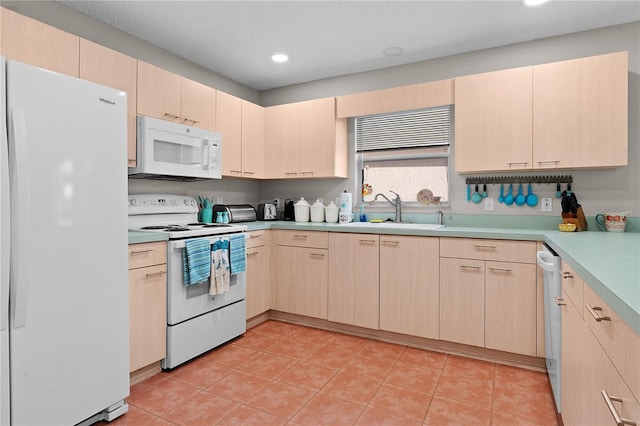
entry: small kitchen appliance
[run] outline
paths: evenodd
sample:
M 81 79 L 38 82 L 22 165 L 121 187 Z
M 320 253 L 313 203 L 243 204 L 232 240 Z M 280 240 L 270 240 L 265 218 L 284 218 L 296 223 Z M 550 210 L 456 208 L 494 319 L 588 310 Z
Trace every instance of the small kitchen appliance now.
M 263 221 L 276 220 L 277 218 L 277 210 L 275 205 L 271 203 L 259 203 L 257 210 L 257 220 Z
M 289 199 L 285 199 L 284 206 L 284 211 L 283 220 L 287 221 L 291 221 L 295 220 L 294 204 L 293 200 Z
M 228 223 L 249 222 L 256 221 L 256 211 L 252 205 L 246 204 L 236 204 L 230 205 L 221 204 L 217 204 L 213 206 L 213 217 L 215 218 L 218 212 L 226 212 L 229 219 Z
M 198 205 L 194 198 L 180 195 L 156 194 L 135 194 L 128 197 L 129 230 L 162 233 L 168 237 L 167 246 L 167 348 L 166 357 L 162 362 L 162 368 L 171 369 L 246 332 L 246 271 L 230 275 L 229 292 L 213 296 L 209 294 L 210 280 L 196 284 L 184 285 L 183 252 L 188 241 L 196 239 L 206 239 L 213 248 L 217 242 L 235 240 L 235 236 L 246 231 L 247 227 L 243 225 L 218 223 L 208 224 L 197 221 Z M 232 207 L 227 212 L 235 212 Z

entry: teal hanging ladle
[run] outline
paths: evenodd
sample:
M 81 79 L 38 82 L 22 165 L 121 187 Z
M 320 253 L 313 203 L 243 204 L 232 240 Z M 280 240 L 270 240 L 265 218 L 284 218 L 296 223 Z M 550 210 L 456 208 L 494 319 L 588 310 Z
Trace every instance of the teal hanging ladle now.
M 504 184 L 501 184 L 500 189 L 500 194 L 498 198 L 499 203 L 503 203 L 504 201 Z
M 532 190 L 531 184 L 528 184 L 527 190 L 526 203 L 527 205 L 532 207 L 537 205 L 538 203 L 538 196 L 533 193 Z
M 504 200 L 504 204 L 508 205 L 509 206 L 513 204 L 514 202 L 513 189 L 513 185 L 511 184 L 509 184 L 508 194 L 505 196 Z

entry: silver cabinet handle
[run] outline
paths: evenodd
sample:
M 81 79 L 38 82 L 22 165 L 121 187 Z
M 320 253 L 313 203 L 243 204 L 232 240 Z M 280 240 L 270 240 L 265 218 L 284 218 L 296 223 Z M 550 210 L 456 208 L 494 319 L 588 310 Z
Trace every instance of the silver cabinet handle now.
M 602 316 L 597 312 L 602 312 L 603 310 L 602 308 L 597 306 L 591 307 L 590 305 L 586 304 L 585 303 L 585 307 L 589 310 L 590 313 L 597 322 L 606 321 L 611 321 L 611 317 L 607 316 Z
M 389 240 L 381 240 L 381 243 L 388 244 L 390 244 L 397 245 L 401 243 L 399 241 Z
M 473 246 L 476 248 L 481 249 L 494 249 L 497 247 L 494 245 L 482 245 L 478 244 Z
M 508 166 L 520 164 L 524 165 L 528 164 L 528 161 L 513 161 L 511 162 L 507 162 Z
M 198 123 L 198 121 L 187 118 L 183 118 L 183 123 L 191 123 L 192 126 Z
M 293 237 L 297 239 L 304 239 L 308 238 L 308 235 L 300 234 L 294 234 Z
M 312 253 L 314 252 L 310 253 L 310 256 L 315 257 L 323 257 L 326 255 L 323 253 Z
M 574 278 L 572 274 L 570 272 L 566 272 L 562 271 L 562 278 L 565 279 Z
M 508 268 L 493 267 L 489 267 L 489 269 L 495 271 L 508 272 L 512 272 L 512 269 Z
M 152 278 L 161 276 L 167 272 L 163 271 L 159 271 L 161 272 L 151 273 L 147 273 L 145 274 L 145 278 Z
M 136 255 L 149 253 L 155 251 L 152 249 L 148 249 L 144 250 L 133 250 L 129 253 L 132 255 Z
M 460 265 L 460 268 L 467 269 L 481 269 L 481 266 L 462 265 Z
M 545 160 L 543 161 L 537 161 L 538 164 L 553 163 L 557 165 L 560 161 L 561 160 Z
M 254 251 L 256 252 L 247 252 L 247 254 L 245 255 L 249 256 L 253 256 L 258 254 L 260 252 Z
M 606 403 L 608 408 L 612 415 L 617 426 L 621 426 L 626 425 L 636 426 L 637 424 L 636 422 L 628 419 L 622 418 L 617 411 L 616 407 L 614 406 L 613 401 L 623 403 L 622 398 L 615 397 L 608 394 L 606 390 L 602 390 L 601 393 Z
M 240 174 L 242 174 L 242 171 L 240 170 L 230 170 L 231 173 Z
M 555 296 L 555 303 L 559 306 L 566 306 L 567 304 L 564 300 L 563 298 Z
M 169 118 L 173 120 L 180 119 L 180 117 L 169 113 L 164 113 L 164 117 L 167 118 Z
M 263 234 L 253 234 L 249 235 L 249 238 L 253 239 L 254 238 L 259 238 L 263 236 Z
M 361 239 L 357 241 L 361 242 L 359 243 L 366 244 L 375 244 L 376 240 L 362 239 Z

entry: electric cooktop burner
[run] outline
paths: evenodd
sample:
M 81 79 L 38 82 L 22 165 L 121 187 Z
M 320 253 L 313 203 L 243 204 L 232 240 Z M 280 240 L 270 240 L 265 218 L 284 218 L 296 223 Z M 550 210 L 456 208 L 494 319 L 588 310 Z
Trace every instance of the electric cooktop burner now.
M 233 225 L 225 224 L 214 223 L 212 224 L 207 224 L 202 227 L 205 228 L 222 227 L 229 227 Z

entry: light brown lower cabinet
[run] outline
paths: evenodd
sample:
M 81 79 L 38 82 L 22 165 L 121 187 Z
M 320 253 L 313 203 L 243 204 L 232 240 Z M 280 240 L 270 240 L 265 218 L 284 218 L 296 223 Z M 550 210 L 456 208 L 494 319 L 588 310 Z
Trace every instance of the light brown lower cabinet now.
M 291 242 L 295 245 L 277 245 L 276 250 L 276 309 L 285 312 L 323 319 L 327 319 L 327 292 L 328 252 L 327 248 L 309 247 L 303 246 L 306 242 L 314 239 L 314 232 L 301 232 L 294 234 L 284 231 L 278 231 L 278 241 L 282 240 L 285 236 L 290 237 L 292 241 L 299 239 L 300 243 Z
M 167 280 L 166 257 L 167 251 L 165 242 L 155 242 L 129 245 L 129 312 L 130 372 L 133 372 L 163 359 L 166 355 L 166 327 L 167 321 L 166 314 Z
M 254 317 L 267 311 L 271 308 L 270 304 L 272 291 L 271 290 L 271 281 L 269 263 L 269 258 L 270 250 L 268 242 L 269 231 L 258 231 L 248 232 L 246 236 L 247 240 L 247 267 L 246 274 L 247 286 L 246 309 L 246 318 L 249 319 Z
M 385 235 L 380 235 L 380 329 L 409 335 L 435 339 L 439 339 L 439 239 L 435 237 L 428 237 Z
M 377 330 L 379 326 L 379 244 L 380 236 L 375 234 L 329 233 L 329 273 L 328 296 L 328 319 L 331 321 L 359 326 Z

